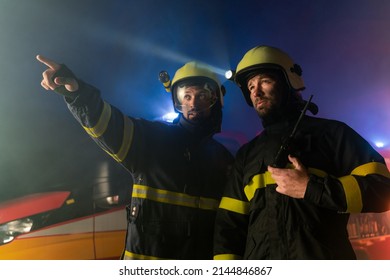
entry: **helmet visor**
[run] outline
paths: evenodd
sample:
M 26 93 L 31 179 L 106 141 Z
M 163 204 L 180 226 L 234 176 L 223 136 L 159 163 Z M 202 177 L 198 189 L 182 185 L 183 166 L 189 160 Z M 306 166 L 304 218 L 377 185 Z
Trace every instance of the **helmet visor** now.
M 193 110 L 200 112 L 210 109 L 217 101 L 217 87 L 213 84 L 209 82 L 190 82 L 179 82 L 175 87 L 173 91 L 174 104 L 175 108 L 178 112 Z

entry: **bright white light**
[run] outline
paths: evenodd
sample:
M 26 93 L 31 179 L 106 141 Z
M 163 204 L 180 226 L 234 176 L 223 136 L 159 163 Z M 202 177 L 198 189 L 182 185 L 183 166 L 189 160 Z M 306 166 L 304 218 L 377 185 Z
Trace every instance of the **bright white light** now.
M 231 70 L 229 70 L 225 72 L 225 78 L 229 80 L 230 79 L 233 77 L 233 71 Z
M 384 147 L 384 143 L 382 142 L 375 142 L 376 147 L 381 148 L 383 148 Z
M 172 123 L 178 116 L 178 113 L 173 112 L 169 112 L 171 113 L 168 113 L 163 116 L 162 115 L 162 120 L 166 122 Z

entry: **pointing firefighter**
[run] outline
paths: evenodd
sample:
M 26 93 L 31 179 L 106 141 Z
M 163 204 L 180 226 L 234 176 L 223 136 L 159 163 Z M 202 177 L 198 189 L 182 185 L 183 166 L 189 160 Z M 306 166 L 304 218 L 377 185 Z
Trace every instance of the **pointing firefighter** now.
M 95 142 L 114 159 L 132 173 L 134 180 L 131 203 L 127 208 L 128 223 L 126 240 L 122 259 L 212 259 L 213 233 L 215 217 L 228 172 L 231 168 L 233 157 L 223 145 L 213 139 L 213 135 L 221 131 L 222 111 L 224 90 L 215 74 L 208 67 L 196 62 L 189 62 L 176 71 L 171 83 L 165 80 L 166 89 L 171 92 L 175 110 L 180 114 L 173 124 L 146 120 L 127 116 L 101 98 L 99 90 L 77 78 L 66 66 L 39 55 L 37 59 L 48 67 L 43 73 L 42 86 L 47 90 L 53 90 L 62 95 L 70 111 Z

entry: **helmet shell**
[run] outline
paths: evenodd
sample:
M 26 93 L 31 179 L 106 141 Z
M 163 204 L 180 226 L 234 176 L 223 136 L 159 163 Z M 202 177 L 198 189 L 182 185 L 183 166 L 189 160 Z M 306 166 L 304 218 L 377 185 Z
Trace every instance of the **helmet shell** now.
M 193 61 L 187 63 L 183 66 L 177 70 L 172 80 L 171 86 L 171 90 L 172 94 L 175 94 L 175 88 L 180 82 L 184 82 L 191 79 L 204 79 L 212 83 L 216 86 L 217 90 L 217 95 L 219 98 L 221 104 L 223 107 L 223 91 L 219 80 L 215 72 L 214 72 L 206 65 L 202 63 Z
M 250 95 L 246 85 L 248 77 L 255 72 L 269 69 L 272 70 L 278 70 L 282 72 L 290 89 L 296 91 L 304 90 L 305 88 L 304 82 L 302 76 L 302 70 L 300 66 L 294 62 L 292 58 L 285 52 L 277 48 L 269 46 L 256 46 L 246 53 L 238 64 L 236 70 L 234 80 L 241 89 L 246 100 L 249 105 L 252 106 Z

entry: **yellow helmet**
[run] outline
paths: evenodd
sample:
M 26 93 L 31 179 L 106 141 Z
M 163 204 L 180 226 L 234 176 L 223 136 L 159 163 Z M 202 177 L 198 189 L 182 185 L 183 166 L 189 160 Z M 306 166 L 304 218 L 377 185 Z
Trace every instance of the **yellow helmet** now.
M 220 89 L 221 85 L 219 79 L 218 79 L 216 74 L 206 65 L 195 61 L 192 61 L 187 63 L 183 66 L 177 70 L 172 80 L 171 87 L 174 88 L 175 84 L 186 79 L 198 77 L 202 77 L 207 78 L 215 82 Z
M 221 84 L 215 72 L 211 70 L 211 68 L 204 64 L 196 61 L 192 61 L 187 63 L 176 71 L 172 81 L 169 81 L 169 77 L 165 70 L 160 73 L 160 80 L 163 84 L 167 92 L 171 92 L 174 104 L 176 110 L 180 111 L 179 106 L 179 99 L 177 95 L 177 88 L 184 83 L 191 82 L 196 82 L 208 84 L 206 86 L 211 88 L 215 93 L 217 98 L 215 100 L 219 99 L 221 107 L 223 107 L 223 97 L 225 93 L 225 89 Z
M 223 99 L 225 92 L 225 88 L 220 82 L 215 72 L 209 66 L 195 61 L 192 61 L 187 63 L 176 71 L 176 72 L 171 82 L 168 72 L 163 70 L 159 74 L 159 81 L 163 84 L 166 91 L 171 93 L 175 111 L 182 113 L 182 106 L 183 89 L 189 86 L 194 86 L 194 85 L 202 87 L 209 98 L 210 102 L 211 113 L 206 125 L 204 124 L 201 125 L 201 130 L 208 131 L 208 133 L 217 133 L 221 131 L 222 115 Z M 190 126 L 189 122 L 183 121 L 182 114 L 181 114 L 177 121 L 181 121 L 182 124 L 193 129 L 192 124 Z
M 304 90 L 305 88 L 304 82 L 302 76 L 302 70 L 300 66 L 294 62 L 288 54 L 277 48 L 263 45 L 264 46 L 258 46 L 248 51 L 243 57 L 237 66 L 234 80 L 241 89 L 248 104 L 252 107 L 252 105 L 246 83 L 249 76 L 254 73 L 263 69 L 270 69 L 279 70 L 283 73 L 289 87 L 294 91 Z

